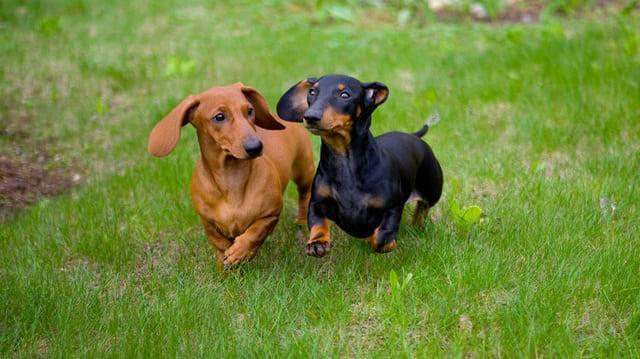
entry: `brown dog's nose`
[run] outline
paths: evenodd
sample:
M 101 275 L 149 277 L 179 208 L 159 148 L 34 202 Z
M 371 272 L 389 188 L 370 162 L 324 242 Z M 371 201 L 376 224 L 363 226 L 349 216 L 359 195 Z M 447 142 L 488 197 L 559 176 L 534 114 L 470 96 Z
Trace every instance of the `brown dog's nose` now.
M 251 158 L 253 158 L 261 154 L 263 147 L 263 145 L 261 141 L 256 138 L 254 138 L 249 140 L 244 144 L 244 148 L 246 152 L 249 156 Z

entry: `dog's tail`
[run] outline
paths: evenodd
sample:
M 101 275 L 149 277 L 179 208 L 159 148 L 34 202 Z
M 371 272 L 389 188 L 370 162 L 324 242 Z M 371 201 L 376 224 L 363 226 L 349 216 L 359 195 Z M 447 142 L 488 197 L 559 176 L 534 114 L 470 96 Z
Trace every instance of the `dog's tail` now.
M 434 112 L 430 117 L 428 117 L 424 123 L 422 128 L 416 132 L 412 133 L 418 137 L 422 137 L 428 132 L 429 128 L 435 126 L 440 120 L 440 116 L 438 112 Z

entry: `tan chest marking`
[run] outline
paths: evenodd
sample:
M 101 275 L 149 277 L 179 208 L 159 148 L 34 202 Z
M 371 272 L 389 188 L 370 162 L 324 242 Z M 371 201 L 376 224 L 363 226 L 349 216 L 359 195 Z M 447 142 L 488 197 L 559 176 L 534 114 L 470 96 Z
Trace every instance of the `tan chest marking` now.
M 385 199 L 381 196 L 377 195 L 369 195 L 367 201 L 368 206 L 374 208 L 384 208 L 386 203 Z
M 321 198 L 329 198 L 333 197 L 333 192 L 331 188 L 328 185 L 324 184 L 320 184 L 316 190 L 316 194 Z

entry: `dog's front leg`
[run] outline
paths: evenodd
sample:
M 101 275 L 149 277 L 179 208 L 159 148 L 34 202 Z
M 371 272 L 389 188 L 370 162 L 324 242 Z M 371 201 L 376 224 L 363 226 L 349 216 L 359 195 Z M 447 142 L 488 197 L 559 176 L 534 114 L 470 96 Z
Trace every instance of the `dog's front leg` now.
M 394 208 L 388 211 L 383 218 L 382 222 L 370 238 L 370 245 L 373 250 L 379 253 L 384 253 L 393 251 L 396 247 L 396 234 L 398 232 L 404 206 L 399 206 L 401 207 Z
M 305 253 L 310 256 L 322 257 L 328 253 L 331 249 L 331 242 L 329 221 L 324 214 L 319 203 L 312 200 L 309 207 L 308 219 L 308 223 L 310 234 L 310 236 L 305 248 Z
M 236 265 L 241 264 L 250 260 L 255 256 L 256 251 L 261 245 L 267 236 L 272 232 L 278 221 L 279 213 L 277 214 L 261 218 L 250 225 L 244 233 L 237 237 L 235 239 L 233 243 L 224 253 L 223 261 L 225 269 L 229 269 Z
M 225 251 L 233 244 L 232 241 L 221 234 L 216 227 L 203 218 L 200 219 L 204 227 L 207 238 L 210 243 L 216 250 L 217 261 L 221 264 L 223 263 L 224 250 Z

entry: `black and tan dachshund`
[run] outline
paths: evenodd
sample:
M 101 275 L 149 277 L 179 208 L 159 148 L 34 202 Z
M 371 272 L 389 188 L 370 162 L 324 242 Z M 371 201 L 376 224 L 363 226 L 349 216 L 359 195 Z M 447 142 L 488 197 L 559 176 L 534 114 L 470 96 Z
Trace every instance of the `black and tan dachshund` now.
M 321 155 L 313 185 L 308 216 L 310 235 L 305 251 L 308 255 L 322 257 L 332 248 L 328 220 L 332 220 L 351 236 L 369 239 L 372 249 L 377 252 L 390 252 L 396 248 L 396 238 L 405 203 L 412 197 L 418 200 L 413 223 L 422 224 L 426 213 L 440 199 L 443 182 L 442 170 L 430 147 L 420 139 L 428 130 L 428 123 L 415 133 L 390 132 L 374 138 L 370 130 L 372 112 L 388 98 L 389 90 L 384 84 L 377 82 L 363 83 L 352 77 L 341 75 L 330 75 L 319 78 L 309 78 L 301 81 L 289 89 L 281 98 L 277 106 L 278 115 L 284 120 L 303 123 L 312 133 L 322 138 Z

